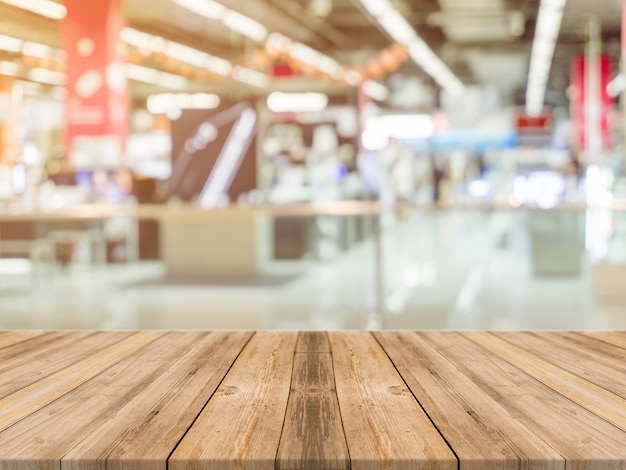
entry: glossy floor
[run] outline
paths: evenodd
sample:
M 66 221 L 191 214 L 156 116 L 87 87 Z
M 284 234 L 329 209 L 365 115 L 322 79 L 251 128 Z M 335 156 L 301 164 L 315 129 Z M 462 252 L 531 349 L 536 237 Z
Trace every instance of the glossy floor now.
M 94 268 L 76 263 L 64 269 L 57 265 L 34 271 L 25 260 L 0 260 L 0 329 L 353 329 L 372 328 L 401 329 L 626 329 L 626 297 L 597 295 L 595 270 L 598 263 L 589 250 L 589 221 L 577 215 L 544 218 L 525 212 L 431 212 L 383 220 L 382 263 L 377 266 L 376 245 L 372 237 L 353 245 L 349 249 L 330 256 L 332 244 L 321 261 L 318 255 L 302 261 L 269 262 L 257 280 L 235 284 L 168 282 L 164 266 L 157 261 Z M 384 292 L 384 303 L 378 301 L 376 292 Z

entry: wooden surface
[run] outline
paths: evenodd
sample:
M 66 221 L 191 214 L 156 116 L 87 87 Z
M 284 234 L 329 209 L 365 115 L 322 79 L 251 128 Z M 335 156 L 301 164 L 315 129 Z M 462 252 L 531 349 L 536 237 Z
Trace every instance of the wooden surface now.
M 189 332 L 120 332 L 0 331 L 0 469 L 110 470 L 255 469 L 303 470 L 386 469 L 536 470 L 543 469 L 626 469 L 626 332 L 256 332 L 239 331 Z

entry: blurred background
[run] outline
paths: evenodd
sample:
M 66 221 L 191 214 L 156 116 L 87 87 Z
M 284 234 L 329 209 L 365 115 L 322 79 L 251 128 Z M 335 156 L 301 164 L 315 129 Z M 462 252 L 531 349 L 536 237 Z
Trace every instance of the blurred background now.
M 0 0 L 0 329 L 607 329 L 626 329 L 626 185 L 624 135 L 623 4 L 618 0 L 11 0 Z

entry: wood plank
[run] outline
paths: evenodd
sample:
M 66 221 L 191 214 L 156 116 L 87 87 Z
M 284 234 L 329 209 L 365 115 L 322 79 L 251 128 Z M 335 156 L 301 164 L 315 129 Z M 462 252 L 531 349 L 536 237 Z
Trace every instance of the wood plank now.
M 497 336 L 514 345 L 542 358 L 556 366 L 623 398 L 626 398 L 626 371 L 624 367 L 626 360 L 626 350 L 611 345 L 581 334 L 565 332 L 498 332 Z
M 306 331 L 306 332 L 298 332 L 298 340 L 296 346 L 296 353 L 303 353 L 310 352 L 317 353 L 331 353 L 327 332 Z
M 613 424 L 626 432 L 626 400 L 597 385 L 559 367 L 536 355 L 505 341 L 500 337 L 488 332 L 475 332 L 470 335 L 472 340 L 486 349 L 569 399 Z M 546 348 L 541 356 L 548 356 L 556 352 L 556 348 Z
M 283 430 L 278 452 L 276 469 L 283 470 L 317 469 L 322 470 L 349 470 L 350 463 L 335 387 L 331 352 L 322 352 L 330 348 L 326 333 L 301 332 L 298 336 L 291 383 L 291 388 Z
M 0 431 L 2 431 L 89 380 L 121 360 L 137 351 L 165 334 L 165 332 L 146 332 L 136 333 L 75 363 L 70 366 L 33 383 L 8 396 L 0 399 L 0 409 L 2 413 L 0 417 Z
M 388 469 L 457 469 L 457 461 L 454 455 L 413 396 L 383 350 L 369 332 L 329 332 L 335 372 L 335 379 L 340 409 L 353 470 Z
M 565 461 L 561 456 L 484 391 L 474 382 L 455 367 L 446 357 L 447 348 L 454 348 L 454 335 L 445 335 L 450 338 L 446 347 L 437 349 L 413 332 L 378 332 L 374 334 L 429 417 L 454 451 L 459 460 L 461 470 L 469 469 L 496 470 L 519 469 L 522 462 L 525 469 L 532 470 L 565 469 Z
M 459 371 L 471 379 L 474 383 L 506 409 L 517 420 L 533 431 L 541 439 L 547 443 L 566 460 L 566 469 L 573 470 L 583 469 L 606 470 L 620 468 L 626 464 L 626 434 L 616 427 L 578 404 L 570 400 L 473 341 L 475 335 L 480 335 L 480 332 L 457 333 L 451 332 L 427 332 L 418 335 L 437 349 L 444 351 L 446 356 Z
M 111 332 L 106 335 L 91 331 L 76 331 L 72 332 L 59 332 L 48 335 L 42 335 L 9 348 L 0 351 L 0 398 L 5 397 L 23 388 L 76 362 L 85 358 L 94 352 L 105 348 L 131 335 L 131 332 Z
M 43 334 L 43 331 L 35 330 L 24 330 L 20 331 L 0 331 L 0 349 L 8 347 L 21 342 L 35 337 Z
M 276 457 L 289 395 L 297 332 L 258 332 L 248 343 L 216 392 L 170 458 L 168 464 L 168 470 L 180 470 L 207 469 L 216 470 L 236 468 L 274 470 Z
M 593 338 L 608 343 L 626 350 L 626 331 L 586 331 L 580 333 Z
M 65 470 L 133 470 L 166 469 L 167 459 L 214 392 L 251 336 L 252 332 L 214 332 L 210 333 L 176 333 L 168 335 L 166 344 L 160 347 L 170 351 L 166 357 L 160 350 L 154 351 L 156 357 L 147 357 L 153 363 L 158 356 L 163 373 L 150 382 L 132 398 L 124 395 L 118 396 L 126 403 L 114 413 L 96 430 L 63 457 L 61 468 Z
M 148 390 L 160 397 L 153 384 L 164 385 L 159 378 L 171 371 L 172 367 L 192 344 L 201 338 L 202 333 L 185 332 L 179 334 L 171 333 L 160 335 L 144 347 L 131 353 L 101 373 L 0 433 L 0 465 L 20 461 L 22 469 L 49 468 L 59 470 L 61 459 L 92 434 L 107 425 L 108 421 L 120 419 L 120 412 L 139 413 L 154 402 L 150 401 L 145 406 L 139 405 L 135 398 Z M 128 406 L 132 403 L 142 409 L 131 411 Z M 93 468 L 90 461 L 86 461 L 85 468 Z M 165 467 L 166 459 L 162 459 L 161 466 Z M 163 435 L 169 432 L 165 429 L 161 429 Z M 189 422 L 181 424 L 189 427 Z

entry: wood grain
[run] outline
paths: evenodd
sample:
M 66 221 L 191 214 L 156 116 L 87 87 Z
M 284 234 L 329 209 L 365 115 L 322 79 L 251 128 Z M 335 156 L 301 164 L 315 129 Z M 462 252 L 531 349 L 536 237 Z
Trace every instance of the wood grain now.
M 131 351 L 118 361 L 105 369 L 99 374 L 17 422 L 0 434 L 0 463 L 20 461 L 20 469 L 32 469 L 41 468 L 58 469 L 62 458 L 82 441 L 112 418 L 150 384 L 154 382 L 174 364 L 191 341 L 197 338 L 198 333 L 188 333 L 183 336 L 163 333 L 153 336 L 153 341 L 147 342 L 143 339 L 144 346 Z
M 580 334 L 605 342 L 623 349 L 626 349 L 626 331 L 587 331 L 585 332 L 580 332 Z
M 0 470 L 165 470 L 198 469 L 359 470 L 364 469 L 557 470 L 613 470 L 626 468 L 626 332 L 244 332 L 221 331 L 137 332 L 31 332 L 0 332 Z
M 334 364 L 337 393 L 353 470 L 370 469 L 457 469 L 457 461 L 454 455 L 421 408 L 380 346 L 369 332 L 330 332 L 329 336 Z
M 229 332 L 195 333 L 169 333 L 165 346 L 158 344 L 161 365 L 159 373 L 133 396 L 125 395 L 123 406 L 110 413 L 108 419 L 77 446 L 63 457 L 61 469 L 66 470 L 98 469 L 103 470 L 131 470 L 164 469 L 168 458 L 193 421 L 208 401 L 240 352 L 252 335 L 252 332 Z M 127 376 L 128 381 L 137 380 L 137 377 Z M 112 411 L 119 403 L 111 403 Z
M 482 332 L 453 333 L 456 337 L 451 348 L 449 335 L 441 332 L 431 332 L 419 335 L 438 349 L 445 351 L 446 356 L 459 370 L 499 403 L 517 420 L 529 428 L 564 458 L 568 469 L 592 469 L 597 470 L 614 469 L 626 464 L 626 434 L 610 423 L 549 387 L 536 378 L 524 372 L 482 346 L 476 339 L 482 336 Z
M 310 352 L 317 353 L 330 353 L 331 351 L 327 333 L 323 332 L 308 331 L 306 332 L 299 332 L 296 347 L 296 353 L 303 353 Z
M 597 385 L 561 368 L 542 358 L 525 350 L 505 341 L 500 337 L 494 334 L 486 332 L 476 332 L 471 335 L 472 340 L 486 349 L 549 387 L 558 393 L 617 426 L 622 430 L 626 430 L 626 400 Z M 549 356 L 558 352 L 558 348 L 553 346 L 544 348 L 543 354 Z
M 460 461 L 460 469 L 503 470 L 520 468 L 521 461 L 526 469 L 565 469 L 565 460 L 547 444 L 519 421 L 468 377 L 460 372 L 446 357 L 446 350 L 455 347 L 455 336 L 449 334 L 443 335 L 439 344 L 446 340 L 445 349 L 434 347 L 413 332 L 376 332 L 375 336 L 381 344 L 405 381 L 430 418 L 452 448 Z
M 258 332 L 248 343 L 216 392 L 181 442 L 169 460 L 168 470 L 190 469 L 274 469 L 289 394 L 297 332 Z
M 626 362 L 626 351 L 578 333 L 562 332 L 503 332 L 496 335 L 500 338 L 541 358 L 564 370 L 598 386 L 622 398 L 626 398 L 626 370 L 624 366 Z
M 278 470 L 318 469 L 323 470 L 346 470 L 351 467 L 335 388 L 332 357 L 329 351 L 329 344 L 326 333 L 307 333 L 299 333 L 294 362 L 289 399 L 276 464 Z
M 63 369 L 76 362 L 85 358 L 94 352 L 105 348 L 116 343 L 121 340 L 130 336 L 131 332 L 114 332 L 104 335 L 89 331 L 81 332 L 76 331 L 70 334 L 66 332 L 57 332 L 41 335 L 0 350 L 0 398 L 11 394 L 39 380 Z
M 2 413 L 0 417 L 0 431 L 5 429 L 60 397 L 99 374 L 124 358 L 165 334 L 164 332 L 138 332 L 127 338 L 103 349 L 61 370 L 27 386 L 12 394 L 0 399 L 0 409 Z
M 43 334 L 43 331 L 31 330 L 26 330 L 22 331 L 0 331 L 0 349 L 4 348 L 35 337 Z

